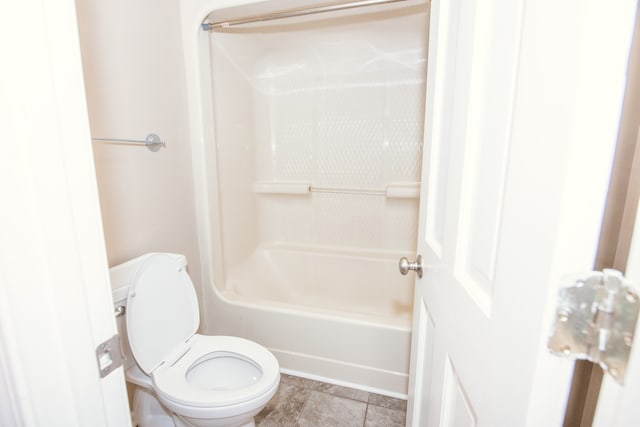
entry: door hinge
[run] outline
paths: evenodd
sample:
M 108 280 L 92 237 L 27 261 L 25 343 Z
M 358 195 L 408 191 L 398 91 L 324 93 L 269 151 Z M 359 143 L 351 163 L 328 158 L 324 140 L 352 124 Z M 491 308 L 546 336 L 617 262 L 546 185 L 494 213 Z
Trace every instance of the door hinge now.
M 638 295 L 618 270 L 606 269 L 602 272 L 591 272 L 584 276 L 570 280 L 569 284 L 560 289 L 558 302 L 553 330 L 548 342 L 548 348 L 556 355 L 573 359 L 588 360 L 599 365 L 622 385 L 626 373 L 629 356 L 633 342 L 640 304 Z
M 117 334 L 99 345 L 96 349 L 96 356 L 101 379 L 109 374 L 122 365 L 122 357 L 119 336 Z

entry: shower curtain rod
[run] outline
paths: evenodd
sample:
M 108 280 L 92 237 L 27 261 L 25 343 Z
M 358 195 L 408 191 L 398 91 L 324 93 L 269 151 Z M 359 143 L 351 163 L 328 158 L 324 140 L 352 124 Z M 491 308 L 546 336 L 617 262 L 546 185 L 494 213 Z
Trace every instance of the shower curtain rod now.
M 232 26 L 287 18 L 329 12 L 338 11 L 361 7 L 392 3 L 403 2 L 408 0 L 361 0 L 357 1 L 325 3 L 320 5 L 295 8 L 269 13 L 261 15 L 257 15 L 241 18 L 220 21 L 206 22 L 202 23 L 202 29 L 205 31 L 212 31 L 217 28 L 227 28 Z

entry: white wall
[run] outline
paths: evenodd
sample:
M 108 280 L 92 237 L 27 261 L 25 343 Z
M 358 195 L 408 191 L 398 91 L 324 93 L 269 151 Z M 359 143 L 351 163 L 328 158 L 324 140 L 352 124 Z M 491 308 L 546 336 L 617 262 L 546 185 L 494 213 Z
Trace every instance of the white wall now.
M 152 251 L 178 252 L 187 255 L 193 280 L 199 284 L 200 263 L 196 235 L 190 150 L 187 121 L 185 80 L 180 29 L 178 0 L 141 0 L 133 2 L 125 0 L 79 0 L 77 5 L 85 79 L 92 136 L 99 137 L 144 139 L 149 132 L 158 133 L 167 143 L 167 147 L 154 154 L 143 147 L 114 145 L 97 142 L 93 144 L 109 263 L 112 266 L 144 253 Z

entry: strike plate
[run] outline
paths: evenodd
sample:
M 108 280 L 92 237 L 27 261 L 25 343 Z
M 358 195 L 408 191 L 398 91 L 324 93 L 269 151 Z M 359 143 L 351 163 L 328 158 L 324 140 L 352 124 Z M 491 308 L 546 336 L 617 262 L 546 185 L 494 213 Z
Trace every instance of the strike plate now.
M 96 356 L 101 379 L 105 377 L 110 373 L 122 365 L 122 360 L 119 336 L 115 334 L 113 337 L 99 345 L 96 349 Z

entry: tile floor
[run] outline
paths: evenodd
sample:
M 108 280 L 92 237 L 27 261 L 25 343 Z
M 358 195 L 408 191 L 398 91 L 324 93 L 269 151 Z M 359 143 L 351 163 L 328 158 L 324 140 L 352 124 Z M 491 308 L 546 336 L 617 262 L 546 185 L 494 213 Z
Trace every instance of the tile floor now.
M 405 427 L 406 401 L 358 390 L 310 380 L 298 377 L 282 374 L 278 392 L 264 410 L 257 415 L 255 419 L 257 427 Z

